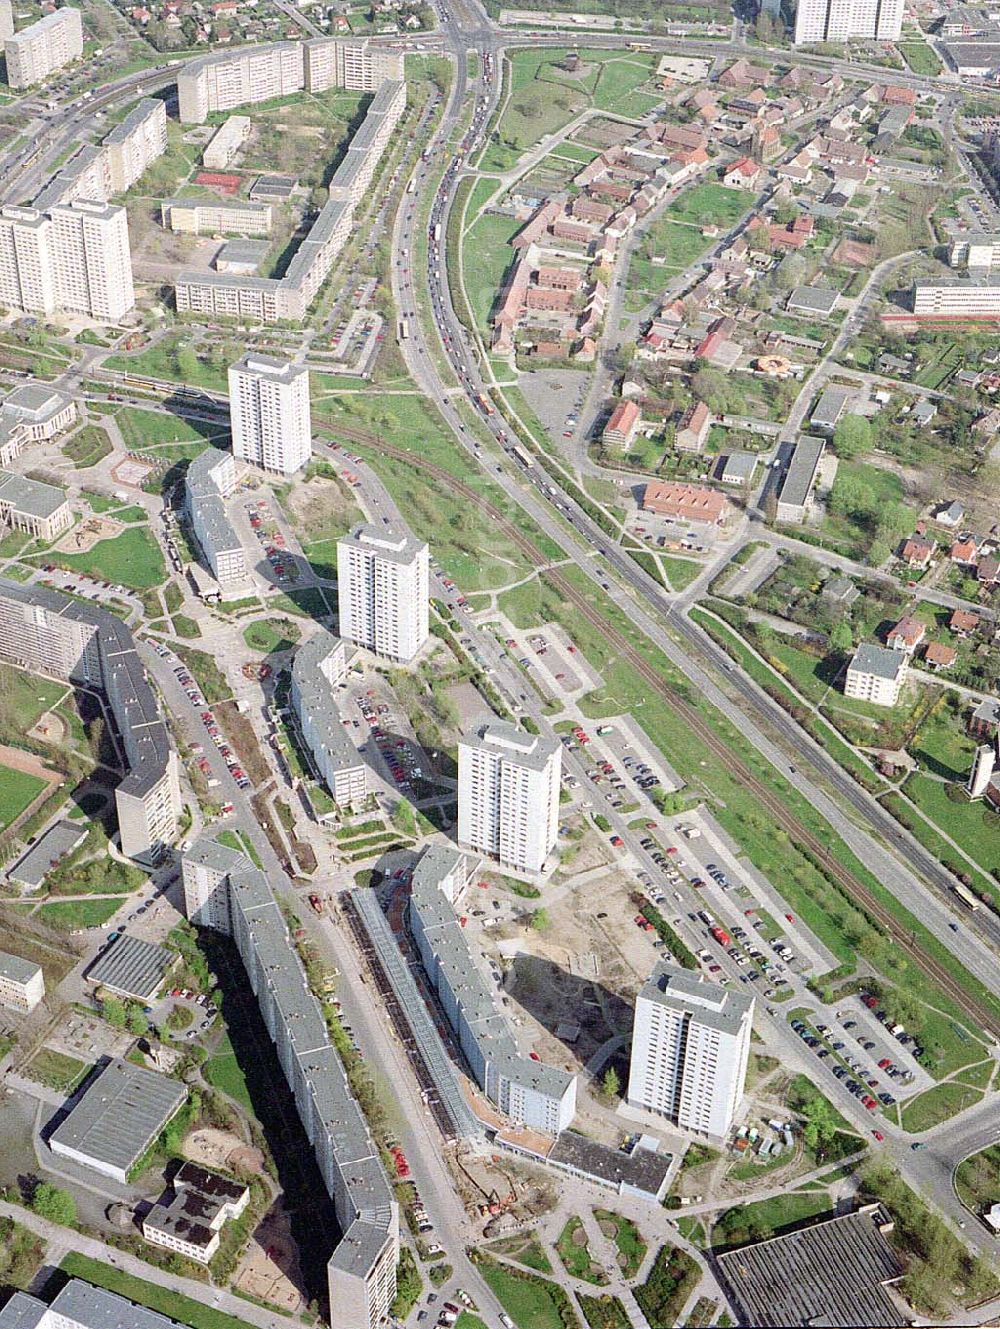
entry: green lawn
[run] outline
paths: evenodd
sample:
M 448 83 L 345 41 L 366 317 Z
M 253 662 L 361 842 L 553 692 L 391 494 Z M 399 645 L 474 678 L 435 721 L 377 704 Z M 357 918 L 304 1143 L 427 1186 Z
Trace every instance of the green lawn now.
M 67 1093 L 81 1083 L 90 1068 L 89 1064 L 71 1056 L 43 1046 L 32 1058 L 24 1070 L 25 1075 L 34 1082 L 57 1091 Z
M 949 1081 L 937 1085 L 912 1099 L 902 1108 L 901 1121 L 904 1130 L 914 1133 L 926 1131 L 981 1101 L 983 1096 L 981 1091 L 969 1085 Z
M 127 448 L 133 451 L 143 450 L 161 444 L 197 442 L 204 437 L 227 432 L 222 425 L 197 424 L 162 411 L 147 410 L 135 407 L 122 407 L 114 417 Z
M 935 76 L 941 72 L 942 68 L 941 62 L 932 48 L 922 41 L 898 42 L 898 49 L 909 67 L 916 75 Z
M 111 453 L 112 445 L 105 430 L 97 425 L 86 425 L 68 439 L 62 446 L 63 455 L 73 462 L 74 466 L 79 469 L 90 467 Z
M 660 565 L 666 573 L 671 586 L 676 591 L 683 591 L 704 569 L 704 565 L 694 560 L 667 556 L 660 556 Z
M 993 1145 L 963 1161 L 958 1167 L 956 1175 L 956 1189 L 962 1202 L 975 1212 L 980 1212 L 1000 1200 L 1000 1145 Z
M 244 630 L 243 637 L 249 647 L 254 650 L 271 653 L 290 649 L 300 638 L 301 632 L 296 624 L 288 620 L 279 620 L 269 621 L 263 620 L 252 623 Z
M 179 1293 L 170 1288 L 151 1283 L 113 1267 L 103 1260 L 99 1260 L 71 1251 L 62 1260 L 60 1267 L 67 1274 L 111 1291 L 193 1329 L 247 1329 L 247 1322 L 227 1314 L 216 1308 Z
M 557 1285 L 535 1275 L 528 1274 L 522 1275 L 491 1260 L 483 1260 L 479 1266 L 480 1272 L 518 1329 L 579 1329 L 579 1322 L 566 1303 L 567 1319 L 560 1315 L 560 1300 L 566 1296 Z
M 523 224 L 515 219 L 490 214 L 481 216 L 474 222 L 465 234 L 463 245 L 463 279 L 470 306 L 478 327 L 484 334 L 490 329 L 490 313 L 501 289 L 505 272 L 515 258 L 509 241 L 522 229 Z
M 88 551 L 79 554 L 51 553 L 45 556 L 48 560 L 75 571 L 92 575 L 102 580 L 139 590 L 159 585 L 165 580 L 166 572 L 163 556 L 151 532 L 146 527 L 133 527 L 110 539 L 100 541 Z
M 227 1094 L 246 1109 L 252 1117 L 254 1110 L 247 1087 L 244 1074 L 238 1063 L 232 1044 L 227 1035 L 219 1045 L 217 1051 L 204 1066 L 204 1076 L 212 1086 Z
M 467 1311 L 463 1311 L 456 1322 L 455 1329 L 487 1329 L 486 1325 L 479 1317 L 474 1315 Z
M 191 349 L 189 333 L 170 334 L 154 346 L 135 354 L 111 356 L 104 363 L 107 369 L 127 372 L 185 383 L 189 386 L 224 392 L 228 389 L 228 365 L 223 354 L 217 353 L 210 358 Z
M 768 1199 L 731 1208 L 721 1215 L 713 1230 L 713 1245 L 735 1244 L 748 1239 L 760 1239 L 830 1211 L 831 1206 L 828 1194 L 824 1191 L 817 1192 L 785 1193 Z
M 44 922 L 65 929 L 96 927 L 105 924 L 121 906 L 122 902 L 121 898 L 104 899 L 93 899 L 82 898 L 43 904 L 38 908 L 36 916 Z
M 963 848 L 989 877 L 1000 867 L 1000 822 L 995 815 L 987 810 L 982 802 L 951 801 L 947 795 L 946 786 L 928 776 L 916 774 L 908 778 L 904 786 L 906 794 L 937 826 Z
M 3 699 L 5 711 L 16 721 L 22 732 L 30 730 L 47 711 L 58 705 L 67 692 L 67 686 L 24 671 L 5 663 L 0 663 L 0 695 Z
M 566 1223 L 556 1243 L 556 1250 L 566 1270 L 572 1277 L 600 1285 L 608 1281 L 603 1271 L 591 1259 L 585 1230 L 579 1217 L 573 1216 Z
M 712 224 L 728 230 L 751 206 L 754 198 L 752 192 L 735 189 L 713 182 L 702 182 L 683 192 L 665 212 L 664 216 L 700 227 Z
M 0 830 L 6 829 L 23 813 L 46 787 L 46 782 L 33 775 L 0 766 Z
M 618 1250 L 622 1276 L 626 1279 L 631 1279 L 638 1271 L 647 1250 L 647 1244 L 643 1239 L 635 1223 L 624 1216 L 605 1209 L 595 1209 L 594 1214 L 606 1235 L 610 1235 Z

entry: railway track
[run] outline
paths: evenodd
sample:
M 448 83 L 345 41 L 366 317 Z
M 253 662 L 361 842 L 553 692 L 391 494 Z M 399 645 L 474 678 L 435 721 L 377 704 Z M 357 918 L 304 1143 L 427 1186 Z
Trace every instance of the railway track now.
M 589 623 L 599 629 L 609 644 L 680 717 L 714 755 L 721 759 L 795 843 L 803 847 L 837 885 L 879 923 L 889 937 L 985 1031 L 1000 1038 L 1000 1017 L 959 983 L 942 963 L 915 943 L 886 906 L 859 880 L 806 828 L 773 791 L 766 786 L 711 727 L 698 710 L 670 685 L 632 644 L 608 622 L 558 569 L 547 568 L 545 576 Z M 325 425 L 345 440 L 376 449 L 383 455 L 418 467 L 483 512 L 537 567 L 548 562 L 530 539 L 495 506 L 452 473 L 416 453 L 392 446 L 373 434 L 318 415 L 315 422 Z

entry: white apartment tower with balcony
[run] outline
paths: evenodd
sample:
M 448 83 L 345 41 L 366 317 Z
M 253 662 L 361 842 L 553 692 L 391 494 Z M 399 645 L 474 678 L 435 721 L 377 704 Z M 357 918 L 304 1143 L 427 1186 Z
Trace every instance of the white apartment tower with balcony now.
M 506 869 L 527 874 L 541 873 L 557 838 L 562 747 L 555 740 L 523 731 L 504 721 L 488 721 L 478 725 L 460 740 L 458 756 L 458 843 L 494 860 Z
M 901 33 L 904 6 L 902 0 L 798 0 L 796 12 L 794 41 L 796 45 L 827 42 L 843 42 L 855 38 L 883 41 L 897 41 Z
M 269 472 L 290 475 L 304 467 L 311 457 L 311 423 L 308 370 L 303 366 L 264 355 L 249 354 L 229 368 L 229 393 L 234 456 Z
M 337 541 L 339 636 L 377 654 L 403 663 L 412 660 L 426 641 L 429 631 L 429 548 L 402 527 L 359 525 Z
M 715 1140 L 727 1134 L 742 1100 L 750 1046 L 754 1001 L 752 997 L 700 979 L 695 973 L 662 961 L 637 995 L 628 1088 L 629 1105 L 666 1118 L 683 1129 Z
M 126 212 L 123 207 L 77 199 L 71 203 L 54 205 L 45 212 L 26 206 L 0 207 L 0 303 L 31 313 L 51 314 L 60 311 L 83 315 L 105 323 L 118 323 L 134 308 L 135 299 Z

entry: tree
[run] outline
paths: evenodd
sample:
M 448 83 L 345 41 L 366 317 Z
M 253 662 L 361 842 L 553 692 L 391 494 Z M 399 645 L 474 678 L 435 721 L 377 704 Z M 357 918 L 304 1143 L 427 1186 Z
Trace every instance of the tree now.
M 873 443 L 872 430 L 869 422 L 866 418 L 856 415 L 845 415 L 835 427 L 833 438 L 834 448 L 839 458 L 850 460 L 871 450 Z
M 119 999 L 113 996 L 105 996 L 102 1002 L 102 1016 L 112 1027 L 121 1029 L 125 1028 L 128 1021 L 128 1014 L 125 1004 Z
M 620 1078 L 617 1071 L 614 1066 L 609 1066 L 605 1072 L 602 1082 L 602 1093 L 608 1098 L 617 1098 L 620 1094 L 621 1087 Z
M 850 651 L 853 646 L 853 633 L 850 623 L 845 620 L 836 626 L 830 636 L 830 645 L 835 649 L 843 653 Z
M 141 1007 L 132 1003 L 128 1009 L 127 1020 L 127 1026 L 130 1033 L 137 1037 L 141 1037 L 148 1032 L 149 1022 Z
M 35 1214 L 51 1222 L 64 1226 L 74 1226 L 76 1222 L 76 1203 L 71 1193 L 44 1182 L 36 1187 L 32 1196 L 30 1207 Z
M 543 933 L 549 929 L 551 922 L 550 916 L 546 907 L 539 907 L 532 912 L 531 919 L 531 926 L 536 932 Z

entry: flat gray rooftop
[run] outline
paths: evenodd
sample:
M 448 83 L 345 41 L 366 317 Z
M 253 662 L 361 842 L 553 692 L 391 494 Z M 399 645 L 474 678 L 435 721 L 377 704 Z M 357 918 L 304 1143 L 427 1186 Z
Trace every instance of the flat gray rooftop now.
M 14 511 L 39 519 L 48 519 L 67 502 L 67 494 L 63 489 L 10 472 L 0 470 L 0 504 L 10 504 Z
M 108 1064 L 91 1083 L 74 1107 L 51 1135 L 49 1144 L 76 1151 L 105 1165 L 126 1172 L 140 1157 L 187 1098 L 187 1090 L 180 1082 L 117 1058 Z
M 850 669 L 869 674 L 891 681 L 897 677 L 906 660 L 905 652 L 887 648 L 875 643 L 861 643 L 857 648 L 849 666 Z
M 86 974 L 87 981 L 147 1001 L 155 996 L 177 958 L 175 954 L 162 947 L 125 933 L 108 945 L 92 964 Z
M 27 983 L 39 970 L 40 966 L 33 962 L 19 956 L 4 952 L 0 952 L 0 977 L 16 983 Z
M 74 850 L 87 835 L 87 827 L 85 823 L 62 819 L 49 826 L 39 838 L 9 870 L 7 874 L 8 878 L 34 888 L 40 886 L 47 875 L 59 861 Z
M 879 1227 L 880 1209 L 876 1205 L 717 1256 L 717 1262 L 743 1312 L 743 1322 L 765 1329 L 818 1325 L 843 1327 L 870 1326 L 887 1329 L 911 1323 L 885 1287 L 903 1274 L 902 1264 Z
M 779 502 L 793 506 L 803 506 L 809 496 L 819 463 L 825 448 L 825 441 L 821 438 L 810 436 L 802 436 L 796 445 L 779 491 Z
M 746 993 L 728 989 L 714 983 L 703 980 L 693 973 L 667 961 L 660 961 L 641 990 L 641 997 L 674 1010 L 681 1010 L 688 1014 L 692 1021 L 730 1035 L 736 1035 L 753 1008 L 753 997 Z

